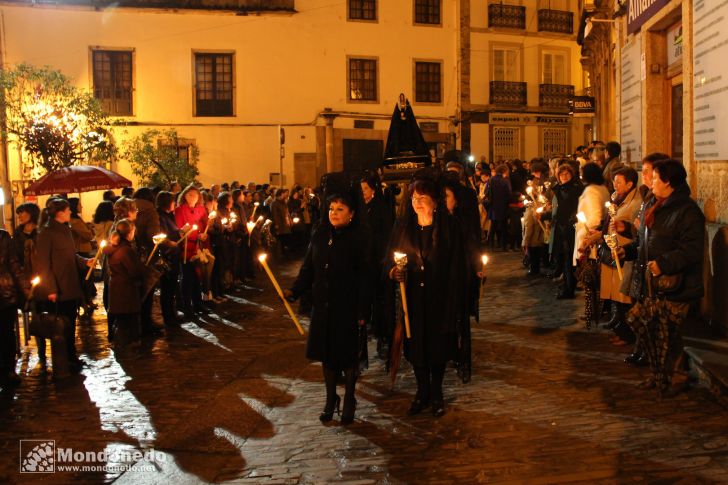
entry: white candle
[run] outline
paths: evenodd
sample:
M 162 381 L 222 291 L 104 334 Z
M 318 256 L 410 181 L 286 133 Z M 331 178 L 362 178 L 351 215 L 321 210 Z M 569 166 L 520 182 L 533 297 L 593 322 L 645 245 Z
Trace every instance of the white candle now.
M 298 331 L 302 335 L 304 335 L 304 331 L 299 322 L 293 310 L 287 300 L 286 300 L 282 290 L 275 277 L 269 267 L 267 263 L 267 254 L 263 253 L 258 256 L 259 261 L 268 275 L 277 292 L 283 303 L 285 307 L 292 319 Z
M 99 247 L 96 254 L 92 261 L 92 263 L 86 275 L 86 276 L 85 280 L 89 280 L 92 274 L 98 260 L 102 252 L 103 248 L 107 245 L 107 240 L 103 240 L 99 242 Z

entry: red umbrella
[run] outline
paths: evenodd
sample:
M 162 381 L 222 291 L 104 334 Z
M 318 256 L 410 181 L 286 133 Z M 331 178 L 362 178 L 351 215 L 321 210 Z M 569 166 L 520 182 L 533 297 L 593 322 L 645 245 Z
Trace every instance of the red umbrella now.
M 87 192 L 91 191 L 113 189 L 127 187 L 132 185 L 131 181 L 114 172 L 101 167 L 83 165 L 68 167 L 48 173 L 26 188 L 23 194 L 35 196 L 54 194 L 63 194 Z

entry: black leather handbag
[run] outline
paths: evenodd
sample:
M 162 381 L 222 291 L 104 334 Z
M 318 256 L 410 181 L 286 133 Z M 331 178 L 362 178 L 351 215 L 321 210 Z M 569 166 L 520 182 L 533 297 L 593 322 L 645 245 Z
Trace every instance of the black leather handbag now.
M 47 339 L 53 339 L 65 336 L 64 332 L 69 324 L 68 320 L 63 316 L 56 313 L 48 312 L 38 312 L 34 303 L 32 305 L 31 317 L 29 325 L 29 334 L 38 338 Z

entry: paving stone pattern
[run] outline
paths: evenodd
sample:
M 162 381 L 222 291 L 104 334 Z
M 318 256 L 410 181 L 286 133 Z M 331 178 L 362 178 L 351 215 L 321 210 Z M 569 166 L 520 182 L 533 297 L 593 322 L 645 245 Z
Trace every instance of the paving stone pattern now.
M 464 386 L 450 369 L 446 377 L 447 414 L 441 418 L 405 416 L 415 388 L 412 372 L 405 362 L 393 390 L 381 362 L 373 358 L 358 387 L 357 421 L 348 427 L 321 424 L 317 418 L 324 401 L 320 366 L 304 359 L 305 339 L 299 336 L 262 273 L 250 287 L 237 292 L 216 313 L 117 355 L 106 343 L 104 314 L 80 326 L 78 344 L 87 366 L 81 375 L 58 384 L 38 370 L 35 348 L 29 350 L 18 365 L 24 382 L 14 393 L 3 389 L 0 401 L 0 483 L 98 483 L 137 484 L 222 482 L 267 484 L 370 483 L 392 484 L 451 483 L 728 483 L 728 412 L 703 389 L 693 389 L 672 399 L 658 401 L 653 393 L 634 387 L 647 374 L 622 364 L 626 349 L 610 345 L 606 332 L 586 331 L 576 317 L 582 312 L 582 299 L 555 302 L 553 283 L 544 278 L 527 279 L 516 253 L 494 253 L 479 323 L 473 330 L 474 381 Z M 28 475 L 19 473 L 18 453 L 20 440 L 55 440 L 56 446 L 80 451 L 109 452 L 127 465 L 120 451 L 155 451 L 152 461 L 138 460 L 134 469 Z M 284 283 L 294 278 L 299 261 L 280 264 L 276 270 Z

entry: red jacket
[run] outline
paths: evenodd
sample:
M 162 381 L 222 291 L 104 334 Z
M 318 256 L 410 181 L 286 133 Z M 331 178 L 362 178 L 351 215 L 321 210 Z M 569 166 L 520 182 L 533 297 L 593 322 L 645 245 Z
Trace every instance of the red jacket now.
M 205 229 L 207 222 L 207 213 L 205 208 L 201 205 L 192 208 L 186 204 L 182 204 L 175 209 L 175 219 L 178 227 L 182 230 L 185 224 L 189 224 L 190 227 L 195 224 L 198 226 L 198 230 L 191 232 L 187 239 L 187 261 L 196 255 L 198 238 L 201 233 Z M 181 253 L 184 248 L 180 248 Z M 181 244 L 184 246 L 184 242 Z

